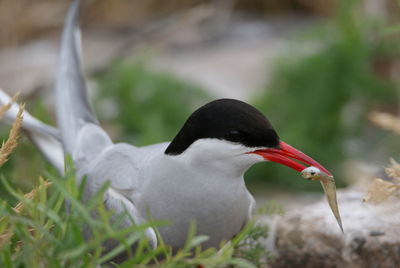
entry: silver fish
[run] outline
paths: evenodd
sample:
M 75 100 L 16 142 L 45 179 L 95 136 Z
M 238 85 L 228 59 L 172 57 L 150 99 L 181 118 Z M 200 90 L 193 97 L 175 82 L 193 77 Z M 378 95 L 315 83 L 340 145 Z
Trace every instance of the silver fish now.
M 336 192 L 336 188 L 335 181 L 333 177 L 326 174 L 316 167 L 312 166 L 310 166 L 301 171 L 301 175 L 305 178 L 309 180 L 313 180 L 320 181 L 321 184 L 326 195 L 328 202 L 329 205 L 335 217 L 342 232 L 343 234 L 344 232 L 340 215 L 337 201 Z

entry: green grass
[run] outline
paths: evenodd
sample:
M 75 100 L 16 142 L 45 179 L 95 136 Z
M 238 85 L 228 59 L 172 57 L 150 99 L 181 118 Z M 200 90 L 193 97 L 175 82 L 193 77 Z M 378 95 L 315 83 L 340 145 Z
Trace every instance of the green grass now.
M 169 247 L 161 242 L 155 250 L 151 249 L 144 235 L 145 229 L 150 226 L 156 228 L 169 224 L 164 222 L 154 222 L 123 228 L 119 224 L 123 218 L 130 215 L 119 214 L 106 210 L 103 204 L 103 195 L 109 185 L 104 185 L 99 193 L 86 202 L 82 202 L 83 187 L 77 187 L 72 165 L 67 164 L 65 177 L 46 175 L 47 181 L 52 183 L 47 189 L 44 179 L 40 179 L 36 188 L 37 192 L 34 198 L 28 198 L 12 187 L 6 178 L 1 178 L 2 186 L 17 200 L 23 204 L 23 210 L 18 214 L 9 203 L 3 200 L 0 204 L 0 234 L 11 233 L 10 241 L 3 242 L 0 251 L 0 266 L 5 268 L 12 267 L 97 267 L 105 264 L 117 267 L 195 267 L 202 264 L 206 267 L 254 267 L 260 257 L 268 252 L 256 240 L 267 235 L 264 231 L 260 233 L 260 228 L 250 224 L 229 243 L 225 244 L 218 250 L 213 248 L 202 250 L 199 244 L 208 238 L 195 235 L 195 227 L 190 230 L 186 245 L 174 255 Z M 111 239 L 118 242 L 118 246 L 109 251 L 105 252 L 102 245 L 106 241 Z M 113 262 L 114 258 L 123 252 L 129 257 L 126 261 L 118 264 Z M 85 238 L 82 230 L 90 230 L 91 236 Z M 258 247 L 246 247 L 246 242 Z M 138 247 L 134 250 L 130 247 L 134 244 Z M 255 264 L 245 259 L 253 260 Z

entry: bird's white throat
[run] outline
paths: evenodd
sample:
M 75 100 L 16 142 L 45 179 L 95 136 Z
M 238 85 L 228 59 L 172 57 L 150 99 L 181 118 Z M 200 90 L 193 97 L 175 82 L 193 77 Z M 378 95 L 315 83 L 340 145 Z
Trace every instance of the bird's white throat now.
M 264 161 L 262 157 L 252 154 L 247 153 L 253 150 L 240 144 L 218 139 L 206 138 L 208 139 L 200 139 L 193 143 L 186 151 L 179 155 L 171 157 L 183 166 L 188 167 L 195 173 L 200 173 L 202 176 L 207 175 L 210 177 L 219 176 L 217 177 L 236 178 L 241 178 L 248 168 L 252 166 L 253 164 Z

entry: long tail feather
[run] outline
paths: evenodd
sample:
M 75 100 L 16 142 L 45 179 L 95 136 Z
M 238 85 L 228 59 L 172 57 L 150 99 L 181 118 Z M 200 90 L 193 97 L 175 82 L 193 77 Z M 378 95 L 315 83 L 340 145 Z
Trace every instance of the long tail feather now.
M 80 33 L 77 21 L 79 14 L 80 0 L 75 0 L 68 12 L 62 36 L 58 75 L 56 85 L 57 105 L 56 109 L 57 113 L 57 122 L 61 135 L 63 146 L 66 153 L 73 154 L 76 145 L 79 132 L 87 123 L 99 124 L 90 107 L 87 96 L 87 91 L 85 81 L 83 76 L 81 58 L 81 44 Z

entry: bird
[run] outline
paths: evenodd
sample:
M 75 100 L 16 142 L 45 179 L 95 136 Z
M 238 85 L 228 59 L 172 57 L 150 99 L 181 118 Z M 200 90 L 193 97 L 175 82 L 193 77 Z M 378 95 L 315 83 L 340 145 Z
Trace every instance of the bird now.
M 62 35 L 58 72 L 55 86 L 57 127 L 52 127 L 41 122 L 26 112 L 23 127 L 48 160 L 62 173 L 64 168 L 63 155 L 70 155 L 75 166 L 79 184 L 85 176 L 85 196 L 90 199 L 107 181 L 109 185 L 103 196 L 105 207 L 120 213 L 127 212 L 133 220 L 127 219 L 122 223 L 126 226 L 145 223 L 151 220 L 167 220 L 170 224 L 159 228 L 159 233 L 165 243 L 175 250 L 182 248 L 187 240 L 188 231 L 193 221 L 196 225 L 196 233 L 207 236 L 208 240 L 202 243 L 203 248 L 218 247 L 222 241 L 230 241 L 251 220 L 255 205 L 255 200 L 247 188 L 244 179 L 244 172 L 253 165 L 262 162 L 275 162 L 289 167 L 300 172 L 305 169 L 307 165 L 316 167 L 330 175 L 329 171 L 315 160 L 281 140 L 268 119 L 257 109 L 243 101 L 232 99 L 217 99 L 202 106 L 191 114 L 171 142 L 166 142 L 140 147 L 124 143 L 114 143 L 100 124 L 90 106 L 82 67 L 80 31 L 78 23 L 80 0 L 75 0 L 68 11 Z M 153 247 L 157 247 L 157 235 L 153 227 L 147 227 L 145 234 Z M 9 120 L 15 117 L 18 104 L 14 104 L 8 115 Z M 9 97 L 1 90 L 0 103 L 9 102 Z

